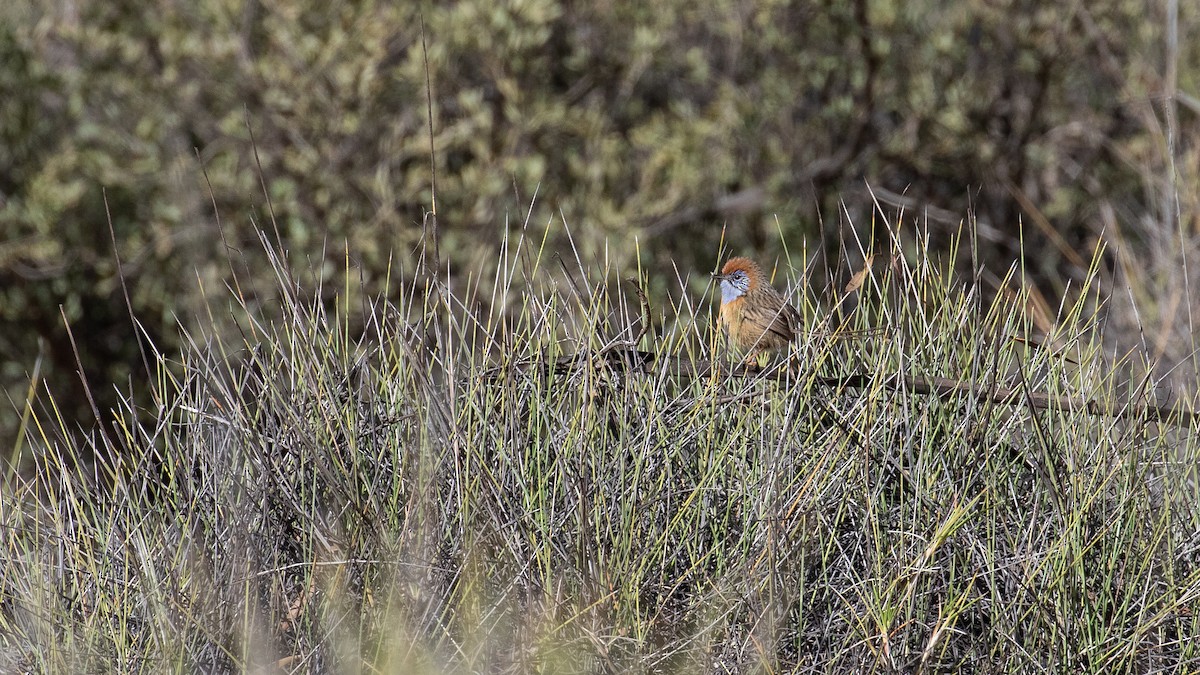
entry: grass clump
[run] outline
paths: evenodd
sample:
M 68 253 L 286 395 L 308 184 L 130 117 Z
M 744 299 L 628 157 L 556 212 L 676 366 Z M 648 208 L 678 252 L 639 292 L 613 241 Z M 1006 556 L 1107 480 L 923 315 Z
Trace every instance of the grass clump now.
M 1148 414 L 1147 390 L 1119 381 L 1134 365 L 1106 353 L 1097 329 L 1104 294 L 1093 284 L 1080 289 L 1040 348 L 1027 338 L 1034 332 L 1018 267 L 1011 270 L 994 302 L 941 267 L 917 237 L 909 251 L 880 251 L 852 293 L 809 290 L 783 267 L 810 328 L 789 360 L 750 374 L 726 366 L 697 273 L 645 312 L 616 286 L 617 270 L 547 264 L 520 241 L 498 263 L 489 298 L 476 277 L 403 283 L 394 303 L 352 310 L 308 301 L 280 262 L 284 320 L 266 324 L 239 291 L 220 303 L 245 326 L 240 344 L 194 332 L 182 363 L 160 359 L 152 415 L 129 409 L 82 437 L 47 403 L 33 413 L 27 443 L 40 451 L 34 472 L 9 477 L 4 493 L 0 659 L 5 669 L 69 672 L 253 671 L 258 672 L 1150 672 L 1200 664 L 1197 475 L 1200 446 L 1190 417 Z M 350 330 L 352 314 L 366 316 L 365 330 Z

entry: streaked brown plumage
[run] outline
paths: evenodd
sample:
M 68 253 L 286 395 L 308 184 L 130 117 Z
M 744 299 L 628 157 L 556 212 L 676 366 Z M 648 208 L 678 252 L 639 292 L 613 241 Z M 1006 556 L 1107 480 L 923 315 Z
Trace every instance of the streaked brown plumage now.
M 784 348 L 801 333 L 801 316 L 780 293 L 769 284 L 760 267 L 753 261 L 744 257 L 734 257 L 727 262 L 715 278 L 720 280 L 722 299 L 719 316 L 720 323 L 735 346 L 747 354 L 746 363 L 754 363 L 760 354 Z

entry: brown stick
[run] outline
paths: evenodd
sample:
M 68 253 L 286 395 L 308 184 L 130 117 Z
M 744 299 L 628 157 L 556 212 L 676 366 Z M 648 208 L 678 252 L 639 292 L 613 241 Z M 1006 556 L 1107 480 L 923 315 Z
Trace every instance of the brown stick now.
M 1125 419 L 1145 418 L 1184 427 L 1200 422 L 1200 411 L 1180 406 L 1130 402 L 1124 405 L 1078 396 L 1054 395 L 995 384 L 982 384 L 942 377 L 922 377 L 897 374 L 886 376 L 881 383 L 878 375 L 864 373 L 845 376 L 817 377 L 816 383 L 825 386 L 856 390 L 879 386 L 894 391 L 908 391 L 949 401 L 964 396 L 999 405 L 1017 405 L 1024 402 L 1032 408 L 1070 412 L 1084 412 L 1091 415 Z M 631 373 L 651 374 L 664 367 L 680 376 L 704 377 L 712 373 L 712 361 L 672 357 L 662 358 L 651 352 L 627 348 L 621 345 L 594 355 L 583 353 L 559 358 L 553 362 L 527 361 L 489 371 L 484 377 L 493 377 L 500 371 L 514 368 L 522 372 L 537 370 L 567 373 L 592 360 Z M 760 371 L 736 366 L 727 373 L 728 377 L 754 378 L 783 382 L 793 378 L 796 373 L 781 367 Z

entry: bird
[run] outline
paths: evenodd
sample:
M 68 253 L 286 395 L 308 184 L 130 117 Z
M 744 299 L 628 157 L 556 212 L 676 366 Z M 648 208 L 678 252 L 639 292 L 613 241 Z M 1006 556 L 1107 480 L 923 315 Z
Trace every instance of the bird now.
M 801 332 L 801 316 L 782 294 L 770 285 L 759 265 L 749 258 L 739 256 L 728 259 L 719 274 L 713 274 L 713 278 L 720 281 L 721 299 L 719 322 L 734 346 L 746 354 L 745 365 L 754 367 L 760 355 L 782 349 L 795 340 Z

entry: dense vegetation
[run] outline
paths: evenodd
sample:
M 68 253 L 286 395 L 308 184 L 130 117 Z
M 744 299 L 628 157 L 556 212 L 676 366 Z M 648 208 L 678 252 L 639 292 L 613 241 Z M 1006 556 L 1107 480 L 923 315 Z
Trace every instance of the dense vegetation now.
M 0 4 L 0 380 L 0 444 L 8 456 L 0 489 L 0 672 L 1187 672 L 1200 666 L 1200 545 L 1197 296 L 1199 45 L 1178 38 L 1200 27 L 1192 7 L 1114 0 L 1059 5 L 1025 0 L 794 2 L 446 2 L 17 1 Z M 734 370 L 712 325 L 709 272 L 731 251 L 758 256 L 803 314 L 809 333 L 763 373 Z
M 79 355 L 102 409 L 145 377 L 118 277 L 109 214 L 131 302 L 142 330 L 163 350 L 177 352 L 176 322 L 190 323 L 203 307 L 202 288 L 214 293 L 229 281 L 229 252 L 242 252 L 248 277 L 267 275 L 256 237 L 273 209 L 281 246 L 316 274 L 327 300 L 350 254 L 364 293 L 374 296 L 413 274 L 424 213 L 434 206 L 425 82 L 430 82 L 441 253 L 453 268 L 490 266 L 506 234 L 551 232 L 550 250 L 566 251 L 565 220 L 584 258 L 606 257 L 618 268 L 711 270 L 722 235 L 734 249 L 779 257 L 785 240 L 795 256 L 805 235 L 822 277 L 852 227 L 865 232 L 875 204 L 929 216 L 935 236 L 954 229 L 968 209 L 978 218 L 984 261 L 1003 270 L 1025 239 L 1034 291 L 1052 307 L 1082 275 L 1101 232 L 1123 242 L 1105 262 L 1106 271 L 1122 267 L 1120 256 L 1152 259 L 1145 282 L 1152 298 L 1177 290 L 1178 257 L 1168 239 L 1197 225 L 1195 111 L 1167 96 L 1200 90 L 1200 45 L 1169 36 L 1196 34 L 1200 17 L 1187 5 L 1175 27 L 1164 4 L 1117 0 L 1065 4 L 1021 0 L 942 2 L 657 2 L 463 1 L 446 3 L 86 0 L 70 3 L 13 0 L 0 7 L 0 324 L 0 378 L 15 406 L 0 406 L 0 432 L 10 439 L 35 366 L 71 417 L 92 424 L 64 322 L 88 342 Z M 1144 306 L 1146 328 L 1158 332 L 1157 309 Z M 1165 356 L 1187 355 L 1186 344 Z
M 38 415 L 34 441 L 47 448 L 33 480 L 11 479 L 1 526 L 8 535 L 1 565 L 0 668 L 25 672 L 646 672 L 1184 672 L 1200 665 L 1200 514 L 1195 493 L 1200 441 L 1192 414 L 1153 407 L 1152 386 L 1122 392 L 1119 364 L 1105 357 L 1092 319 L 1102 294 L 1089 284 L 1043 349 L 1016 338 L 1031 331 L 1022 292 L 985 304 L 972 281 L 947 277 L 925 252 L 877 251 L 891 263 L 865 277 L 858 291 L 792 294 L 813 330 L 798 344 L 797 358 L 755 374 L 707 364 L 715 352 L 705 304 L 693 305 L 686 283 L 673 289 L 665 334 L 639 336 L 647 315 L 628 297 L 605 292 L 603 268 L 565 268 L 526 253 L 536 242 L 520 240 L 500 265 L 496 298 L 516 320 L 504 331 L 479 330 L 505 320 L 502 312 L 476 313 L 478 286 L 463 296 L 398 288 L 399 305 L 372 311 L 367 338 L 349 339 L 343 307 L 331 315 L 286 292 L 286 321 L 266 327 L 234 295 L 214 299 L 253 327 L 233 344 L 192 335 L 182 364 L 162 363 L 154 420 L 145 424 L 127 407 L 112 430 L 86 441 L 101 460 L 95 470 L 70 468 L 81 445 L 65 421 Z M 827 300 L 848 295 L 860 301 L 833 331 Z M 964 386 L 932 395 L 917 384 L 951 376 Z M 519 292 L 527 273 L 559 290 Z M 1004 285 L 1019 288 L 1016 268 Z

